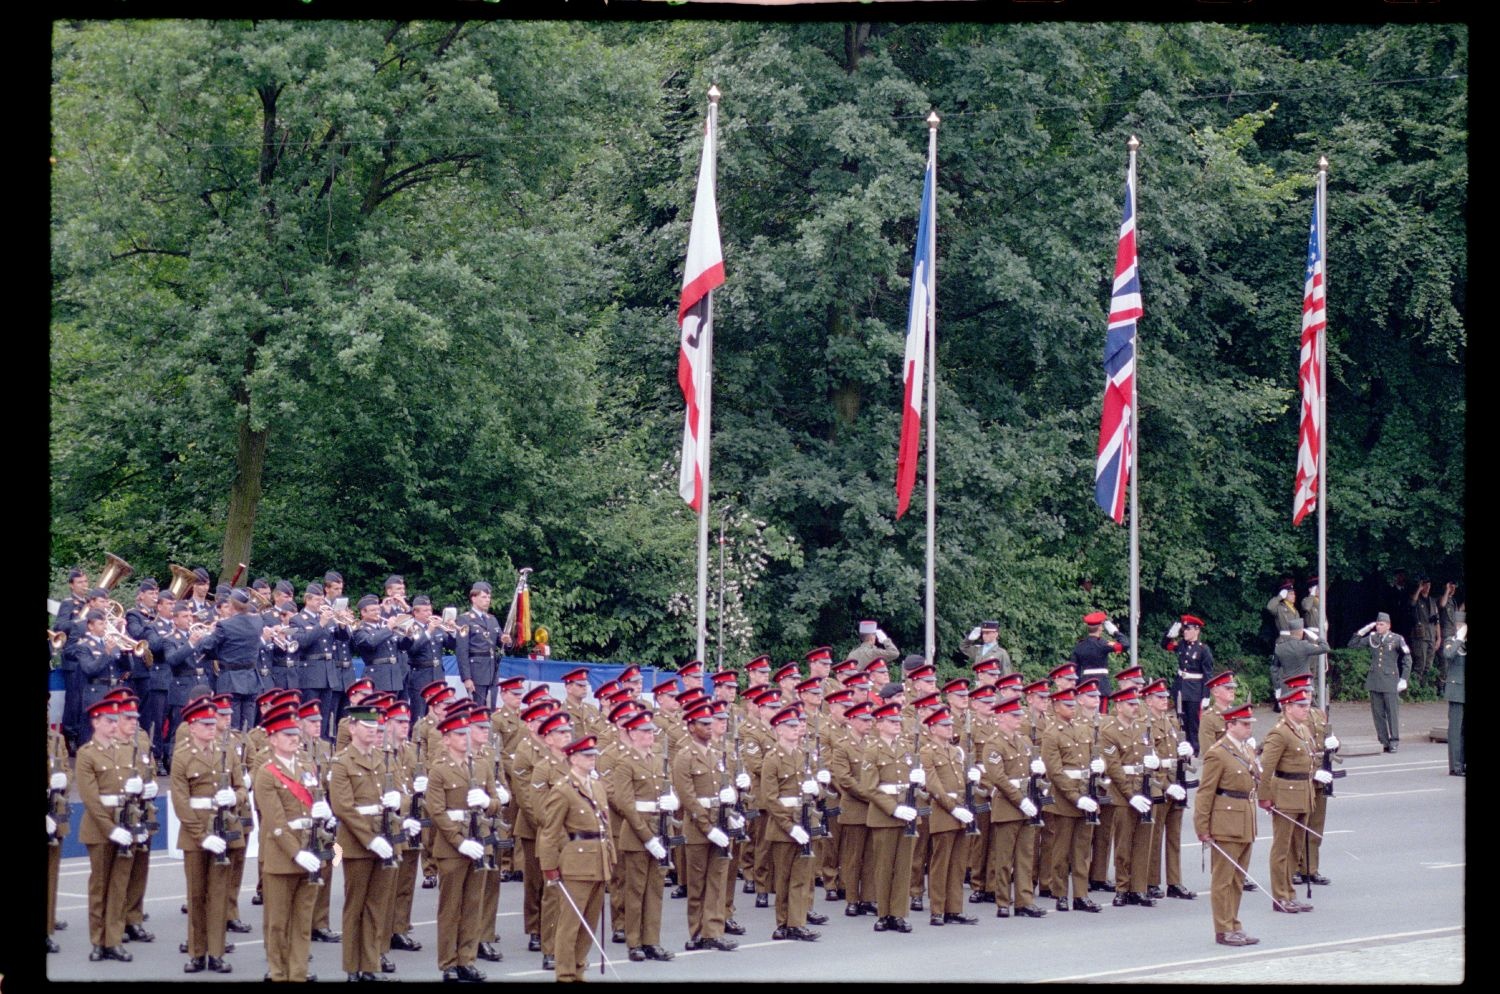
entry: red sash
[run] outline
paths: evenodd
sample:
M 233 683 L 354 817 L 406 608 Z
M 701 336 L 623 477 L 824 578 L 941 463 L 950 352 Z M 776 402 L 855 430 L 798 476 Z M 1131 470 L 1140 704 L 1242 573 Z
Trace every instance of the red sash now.
M 267 762 L 266 766 L 280 781 L 309 811 L 314 802 L 313 798 L 309 790 L 299 782 L 293 779 L 285 773 L 278 762 L 273 758 Z

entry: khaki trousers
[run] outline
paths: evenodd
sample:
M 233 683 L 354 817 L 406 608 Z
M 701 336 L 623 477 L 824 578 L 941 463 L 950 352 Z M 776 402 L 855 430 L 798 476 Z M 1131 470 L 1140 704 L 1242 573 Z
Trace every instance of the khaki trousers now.
M 961 828 L 930 834 L 929 886 L 930 898 L 930 913 L 934 915 L 961 913 L 963 900 L 963 875 L 967 862 L 967 855 L 970 839 Z
M 1211 856 L 1211 904 L 1215 933 L 1224 933 L 1244 930 L 1238 915 L 1242 895 L 1244 876 L 1218 850 L 1210 846 Z M 1251 858 L 1253 842 L 1228 842 L 1215 839 L 1215 844 L 1221 848 L 1241 867 L 1247 866 Z
M 481 903 L 485 877 L 498 875 L 499 871 L 480 871 L 472 859 L 462 856 L 434 859 L 438 877 L 437 962 L 440 970 L 471 965 L 475 962 L 483 925 L 481 917 L 477 912 Z
M 389 947 L 389 904 L 394 899 L 396 869 L 383 867 L 380 860 L 374 857 L 350 859 L 346 857 L 342 862 L 344 877 L 344 899 L 342 917 L 342 966 L 346 973 L 367 972 L 376 973 L 380 971 L 380 957 Z
M 205 850 L 184 852 L 184 871 L 189 912 L 188 929 L 188 955 L 194 959 L 206 956 L 222 957 L 224 953 L 228 903 L 226 893 L 230 878 L 230 866 L 216 863 L 213 854 Z
M 1038 827 L 1030 825 L 1024 820 L 1003 822 L 992 822 L 991 835 L 991 863 L 993 868 L 994 890 L 997 907 L 1011 906 L 1028 907 L 1033 904 L 1034 896 L 1033 878 L 1034 841 Z
M 873 828 L 869 830 L 870 848 L 866 854 L 874 884 L 873 894 L 869 897 L 876 903 L 878 916 L 903 918 L 907 910 L 908 893 L 915 838 L 904 834 L 902 827 Z
M 121 859 L 118 855 L 118 847 L 112 842 L 87 845 L 90 863 L 90 874 L 88 886 L 89 925 L 90 943 L 95 946 L 118 946 L 122 941 L 125 922 L 126 894 L 133 859 Z
M 263 931 L 268 973 L 272 981 L 305 982 L 307 977 L 311 924 L 316 893 L 321 887 L 309 881 L 307 874 L 299 872 L 294 874 L 267 873 L 262 876 L 263 910 Z
M 720 938 L 724 933 L 725 909 L 725 889 L 734 882 L 730 873 L 733 864 L 732 857 L 710 843 L 696 844 L 689 843 L 681 847 L 683 854 L 684 883 L 687 889 L 687 916 L 690 938 Z

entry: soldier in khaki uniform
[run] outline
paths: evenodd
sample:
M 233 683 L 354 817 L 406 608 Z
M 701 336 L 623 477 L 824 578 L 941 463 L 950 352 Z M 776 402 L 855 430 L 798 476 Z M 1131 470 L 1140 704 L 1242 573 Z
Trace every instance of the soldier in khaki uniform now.
M 1064 690 L 1051 697 L 1052 719 L 1041 738 L 1041 753 L 1055 803 L 1048 819 L 1053 829 L 1050 873 L 1051 887 L 1058 911 L 1078 910 L 1096 912 L 1102 910 L 1088 896 L 1088 875 L 1093 827 L 1084 816 L 1098 814 L 1099 804 L 1087 794 L 1087 782 L 1090 772 L 1103 773 L 1103 761 L 1091 756 L 1093 732 L 1090 727 L 1075 720 L 1076 706 L 1074 690 Z M 1069 904 L 1069 881 L 1072 885 L 1072 900 Z
M 969 706 L 964 719 L 968 726 L 963 735 L 966 750 L 981 773 L 981 784 L 977 789 L 984 793 L 984 801 L 974 813 L 979 835 L 971 838 L 968 861 L 970 892 L 968 898 L 969 903 L 996 903 L 996 874 L 991 852 L 994 842 L 992 830 L 993 814 L 987 788 L 983 786 L 987 757 L 992 750 L 991 744 L 1000 731 L 995 716 L 996 691 L 993 683 L 977 681 L 968 697 Z M 998 664 L 991 660 L 980 663 L 990 668 L 987 672 L 998 673 Z
M 1176 782 L 1179 768 L 1184 769 L 1193 757 L 1192 745 L 1187 739 L 1173 708 L 1171 694 L 1164 679 L 1157 679 L 1147 686 L 1145 690 L 1152 747 L 1160 765 L 1155 775 L 1157 796 L 1166 799 L 1155 815 L 1150 835 L 1147 897 L 1155 898 L 1168 897 L 1189 900 L 1197 895 L 1181 885 L 1181 844 L 1182 824 L 1186 807 L 1186 789 Z M 1160 888 L 1165 864 L 1166 890 Z
M 89 853 L 90 871 L 88 887 L 90 962 L 112 959 L 128 962 L 134 957 L 121 946 L 125 923 L 125 903 L 134 838 L 120 823 L 124 784 L 129 775 L 116 753 L 121 713 L 130 706 L 116 700 L 100 700 L 86 711 L 92 737 L 75 754 L 75 779 L 84 811 L 79 834 Z
M 1013 910 L 1017 917 L 1044 917 L 1047 913 L 1033 904 L 1034 849 L 1039 810 L 1028 789 L 1030 775 L 1046 772 L 1040 753 L 1021 732 L 1022 706 L 1020 699 L 1011 699 L 996 707 L 996 734 L 986 740 L 981 784 L 991 799 L 991 858 L 994 886 L 992 892 L 996 907 L 996 917 L 1009 917 Z
M 1270 882 L 1274 910 L 1286 913 L 1311 912 L 1314 906 L 1296 899 L 1292 876 L 1294 860 L 1292 846 L 1305 846 L 1307 839 L 1305 825 L 1313 804 L 1313 771 L 1319 756 L 1308 720 L 1310 702 L 1307 690 L 1288 690 L 1281 699 L 1282 718 L 1267 735 L 1262 746 L 1262 766 L 1269 781 L 1258 804 L 1273 815 L 1273 838 L 1270 856 Z
M 864 750 L 873 724 L 872 709 L 867 700 L 855 700 L 852 692 L 847 688 L 840 693 L 849 693 L 851 702 L 844 715 L 846 734 L 840 737 L 829 753 L 828 765 L 833 785 L 839 796 L 838 889 L 845 901 L 845 915 L 851 917 L 875 913 L 874 894 L 873 861 L 867 858 L 869 836 L 866 821 L 869 799 L 860 788 L 860 776 Z
M 1198 746 L 1198 755 L 1202 755 L 1223 735 L 1227 725 L 1224 714 L 1233 709 L 1237 686 L 1232 672 L 1226 670 L 1212 675 L 1206 682 L 1209 697 L 1205 702 L 1200 716 Z
M 665 821 L 670 835 L 670 815 L 681 806 L 663 772 L 657 751 L 657 726 L 650 711 L 638 711 L 626 718 L 622 729 L 626 743 L 604 779 L 611 813 L 621 827 L 618 840 L 619 876 L 622 887 L 622 919 L 616 924 L 625 930 L 629 959 L 638 962 L 649 959 L 667 961 L 674 955 L 660 945 L 664 864 L 668 858 L 668 846 L 659 826 Z
M 564 699 L 561 704 L 561 710 L 569 715 L 576 735 L 598 734 L 602 719 L 597 707 L 586 700 L 590 692 L 587 667 L 581 667 L 564 674 L 561 679 L 564 689 Z
M 125 764 L 125 779 L 122 806 L 135 834 L 129 879 L 126 886 L 124 942 L 153 942 L 155 936 L 144 927 L 144 899 L 148 881 L 152 832 L 157 826 L 151 801 L 158 793 L 150 734 L 139 727 L 140 698 L 123 685 L 106 693 L 103 699 L 117 700 L 126 706 L 120 713 L 117 734 L 117 755 Z
M 332 810 L 338 821 L 337 844 L 341 847 L 344 884 L 342 965 L 351 980 L 368 981 L 379 979 L 375 971 L 382 968 L 381 959 L 389 941 L 389 902 L 393 900 L 395 880 L 395 851 L 392 841 L 380 833 L 382 808 L 395 811 L 401 803 L 399 790 L 384 790 L 384 752 L 377 747 L 381 734 L 382 712 L 363 703 L 349 708 L 350 746 L 333 758 L 329 790 Z
M 1334 772 L 1323 768 L 1325 755 L 1333 762 L 1343 762 L 1337 755 L 1340 742 L 1332 732 L 1330 720 L 1325 710 L 1310 705 L 1308 720 L 1317 767 L 1313 773 L 1313 806 L 1306 823 L 1310 831 L 1305 845 L 1293 845 L 1293 883 L 1327 885 L 1332 881 L 1318 872 L 1321 840 L 1326 821 L 1328 791 L 1334 779 Z M 1312 695 L 1312 675 L 1305 674 L 1287 681 L 1288 690 L 1305 690 Z
M 48 724 L 48 787 L 49 807 L 46 824 L 48 837 L 47 862 L 47 953 L 58 953 L 60 948 L 52 937 L 56 927 L 56 896 L 60 862 L 61 840 L 69 833 L 69 811 L 68 796 L 69 786 L 67 746 L 66 739 L 61 732 Z
M 391 905 L 391 922 L 388 929 L 390 950 L 419 951 L 422 945 L 411 936 L 411 912 L 420 857 L 425 854 L 425 846 L 421 841 L 423 813 L 419 796 L 426 789 L 425 758 L 421 765 L 424 772 L 418 776 L 418 746 L 410 742 L 411 707 L 405 700 L 397 700 L 386 707 L 385 746 L 392 750 L 392 763 L 397 790 L 401 793 L 400 808 L 392 815 L 400 818 L 401 830 L 397 839 L 390 840 L 403 855 L 396 872 L 395 891 Z
M 977 919 L 961 913 L 963 898 L 963 872 L 967 864 L 968 837 L 964 830 L 975 821 L 973 813 L 964 803 L 965 784 L 971 776 L 977 782 L 980 775 L 978 768 L 967 763 L 967 757 L 954 741 L 954 719 L 948 707 L 938 707 L 922 719 L 926 735 L 921 748 L 921 761 L 927 780 L 926 787 L 933 804 L 929 822 L 930 857 L 929 864 L 930 924 L 934 926 L 953 924 L 977 924 Z
M 858 622 L 858 631 L 860 642 L 844 657 L 855 660 L 862 668 L 876 661 L 885 664 L 895 661 L 900 655 L 899 650 L 893 641 L 879 627 L 877 621 L 869 619 Z
M 232 972 L 229 964 L 224 962 L 227 903 L 226 892 L 230 878 L 227 836 L 240 830 L 231 812 L 244 798 L 241 773 L 217 732 L 218 710 L 212 698 L 201 698 L 184 708 L 182 719 L 188 726 L 188 740 L 174 750 L 171 780 L 172 805 L 180 823 L 177 842 L 183 853 L 189 915 L 187 972 Z M 222 813 L 222 829 L 214 823 Z
M 910 932 L 911 927 L 902 915 L 909 884 L 915 839 L 914 824 L 918 816 L 916 806 L 906 802 L 910 786 L 919 787 L 926 781 L 918 758 L 901 737 L 901 709 L 899 704 L 890 701 L 874 711 L 875 734 L 865 749 L 860 770 L 859 793 L 869 800 L 865 819 L 870 843 L 865 857 L 870 863 L 874 880 L 873 898 L 878 908 L 874 931 Z
M 439 877 L 437 936 L 437 959 L 444 981 L 481 982 L 487 976 L 474 965 L 485 924 L 480 915 L 485 878 L 499 872 L 487 866 L 485 848 L 477 838 L 483 831 L 483 814 L 499 802 L 483 789 L 473 764 L 469 708 L 447 709 L 434 727 L 444 744 L 430 766 L 424 802 L 432 828 L 432 859 Z
M 671 771 L 674 792 L 681 801 L 686 840 L 682 854 L 683 880 L 687 890 L 688 950 L 709 949 L 732 951 L 738 944 L 724 937 L 727 891 L 731 884 L 732 850 L 729 832 L 744 828 L 730 809 L 739 797 L 732 783 L 723 750 L 712 742 L 714 720 L 711 706 L 703 702 L 683 716 L 688 735 L 672 756 Z
M 762 800 L 761 775 L 765 756 L 776 740 L 770 729 L 769 720 L 780 708 L 782 697 L 780 689 L 769 685 L 757 697 L 754 717 L 746 720 L 743 730 L 742 758 L 753 783 L 748 796 L 754 805 L 756 816 L 750 822 L 752 830 L 752 845 L 747 847 L 750 851 L 750 874 L 747 883 L 753 884 L 756 908 L 769 907 L 770 877 L 769 845 L 766 833 L 769 819 Z M 748 893 L 752 889 L 748 886 L 742 890 Z
M 1160 766 L 1151 742 L 1149 725 L 1140 715 L 1140 693 L 1131 685 L 1110 696 L 1113 721 L 1105 725 L 1100 732 L 1100 753 L 1111 781 L 1109 791 L 1114 806 L 1115 888 L 1114 906 L 1155 906 L 1155 900 L 1147 896 L 1151 826 L 1142 820 L 1152 815 L 1154 805 L 1146 796 L 1148 779 Z
M 312 817 L 322 824 L 321 834 L 331 837 L 323 840 L 329 848 L 335 826 L 331 806 L 327 800 L 332 761 L 331 743 L 321 737 L 322 719 L 320 702 L 315 698 L 298 705 L 298 722 L 303 738 L 300 754 L 301 761 L 313 771 L 316 784 L 313 790 L 315 799 Z M 331 861 L 324 861 L 320 872 L 322 886 L 316 888 L 313 906 L 311 941 L 335 943 L 342 941 L 342 933 L 331 929 L 330 912 L 333 868 Z
M 267 967 L 266 980 L 301 982 L 317 979 L 308 973 L 308 953 L 315 895 L 321 884 L 322 862 L 309 849 L 313 828 L 311 815 L 317 783 L 315 773 L 298 759 L 301 736 L 296 705 L 287 704 L 263 714 L 260 727 L 266 737 L 270 756 L 257 764 L 251 781 L 259 820 L 259 861 L 263 866 L 263 929 Z
M 1203 766 L 1194 805 L 1194 826 L 1197 837 L 1212 851 L 1212 889 L 1211 906 L 1217 943 L 1234 946 L 1255 945 L 1259 940 L 1244 933 L 1238 914 L 1245 879 L 1242 870 L 1248 866 L 1256 833 L 1256 792 L 1261 768 L 1249 743 L 1254 718 L 1249 706 L 1224 712 L 1227 733 L 1202 751 Z
M 604 786 L 592 775 L 598 754 L 596 737 L 586 736 L 568 743 L 562 750 L 570 769 L 566 777 L 544 792 L 541 798 L 541 821 L 538 842 L 540 866 L 550 889 L 562 888 L 555 940 L 557 981 L 583 981 L 591 942 L 589 935 L 601 936 L 604 889 L 612 871 L 615 855 L 610 839 L 608 803 Z
M 502 836 L 501 827 L 496 821 L 513 796 L 507 786 L 501 757 L 490 741 L 493 726 L 491 708 L 476 704 L 467 710 L 467 719 L 470 732 L 470 753 L 475 757 L 475 767 L 482 789 L 495 799 L 495 803 L 487 806 L 483 817 L 487 842 L 491 857 L 498 867 L 500 861 L 495 857 L 494 842 Z M 501 962 L 504 956 L 495 945 L 498 941 L 496 922 L 502 874 L 498 872 L 486 873 L 482 882 L 482 899 L 477 913 L 481 921 L 481 935 L 477 950 L 478 958 L 492 962 Z
M 528 882 L 535 876 L 541 888 L 543 879 L 541 855 L 544 807 L 550 794 L 568 780 L 570 767 L 565 748 L 575 738 L 567 715 L 555 710 L 555 705 L 548 702 L 541 718 L 535 721 L 539 738 L 523 781 L 518 767 L 515 783 L 517 796 L 526 798 L 521 808 L 531 820 L 534 837 L 527 851 L 525 878 Z M 536 946 L 543 954 L 543 969 L 553 969 L 558 961 L 556 942 L 561 917 L 570 913 L 564 908 L 557 887 L 545 887 L 537 897 L 536 915 L 539 931 Z M 599 800 L 608 808 L 604 785 L 598 785 Z M 607 840 L 611 852 L 610 871 L 614 865 L 612 837 Z
M 794 705 L 779 710 L 769 719 L 775 741 L 765 754 L 760 777 L 760 804 L 767 812 L 768 823 L 765 832 L 771 867 L 771 888 L 776 894 L 776 927 L 771 938 L 815 941 L 821 934 L 805 927 L 811 921 L 826 920 L 810 911 L 813 891 L 814 859 L 810 846 L 811 836 L 800 817 L 801 812 L 810 807 L 818 792 L 818 783 L 812 777 L 800 745 L 805 728 L 801 709 Z
M 217 715 L 215 734 L 220 747 L 228 752 L 235 786 L 239 792 L 236 804 L 224 814 L 232 832 L 228 843 L 229 875 L 225 895 L 225 926 L 229 932 L 248 933 L 253 928 L 238 917 L 238 899 L 246 867 L 248 838 L 254 827 L 248 796 L 250 781 L 246 760 L 246 734 L 231 727 L 231 720 L 236 707 L 236 696 L 231 693 L 217 693 L 213 698 Z

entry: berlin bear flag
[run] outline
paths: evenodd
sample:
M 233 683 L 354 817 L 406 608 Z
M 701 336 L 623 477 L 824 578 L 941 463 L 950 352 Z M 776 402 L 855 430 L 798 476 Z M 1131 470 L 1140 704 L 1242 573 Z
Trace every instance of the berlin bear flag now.
M 923 380 L 935 285 L 935 241 L 933 230 L 933 212 L 935 196 L 935 149 L 930 154 L 925 174 L 911 284 L 910 304 L 903 365 L 904 381 L 904 404 L 897 465 L 897 520 L 907 511 L 914 483 L 920 445 Z
M 1119 235 L 1103 362 L 1106 376 L 1096 463 L 1095 500 L 1116 523 L 1123 523 L 1127 490 L 1133 465 L 1132 408 L 1134 397 L 1135 356 L 1137 322 L 1143 313 L 1137 262 L 1135 234 L 1135 178 L 1133 166 L 1127 173 L 1124 213 Z
M 714 185 L 715 167 L 715 134 L 710 122 L 706 122 L 704 144 L 697 185 L 679 312 L 680 338 L 678 380 L 686 405 L 682 443 L 679 493 L 696 512 L 702 510 L 710 428 L 708 421 L 712 346 L 711 291 L 724 283 L 724 270 L 718 226 Z

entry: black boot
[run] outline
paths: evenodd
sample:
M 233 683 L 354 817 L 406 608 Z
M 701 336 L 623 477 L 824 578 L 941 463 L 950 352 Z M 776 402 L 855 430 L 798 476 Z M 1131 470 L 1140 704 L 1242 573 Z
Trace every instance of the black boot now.
M 217 957 L 209 956 L 207 959 L 207 969 L 212 972 L 227 974 L 232 972 L 232 966 L 223 960 Z
M 188 960 L 184 965 L 184 972 L 189 974 L 201 972 L 206 969 L 206 957 L 196 957 Z

